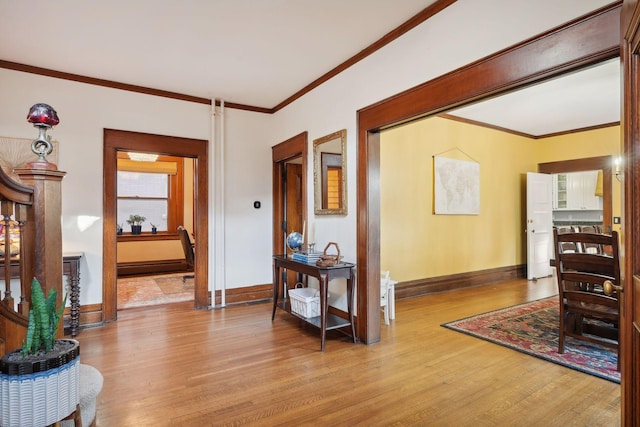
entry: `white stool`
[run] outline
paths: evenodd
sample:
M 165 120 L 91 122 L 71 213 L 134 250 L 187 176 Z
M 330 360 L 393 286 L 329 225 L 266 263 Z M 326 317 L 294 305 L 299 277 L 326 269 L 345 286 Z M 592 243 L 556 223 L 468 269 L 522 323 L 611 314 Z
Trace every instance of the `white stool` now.
M 79 386 L 80 400 L 80 410 L 82 423 L 82 427 L 94 425 L 96 414 L 96 403 L 97 397 L 101 390 L 103 385 L 103 376 L 97 369 L 89 365 L 80 364 L 80 382 Z M 61 427 L 74 427 L 74 419 L 65 420 L 60 423 Z
M 390 320 L 395 319 L 395 285 L 397 282 L 390 279 L 390 274 L 388 270 L 381 270 L 381 307 L 383 308 L 384 314 L 385 324 L 389 326 Z

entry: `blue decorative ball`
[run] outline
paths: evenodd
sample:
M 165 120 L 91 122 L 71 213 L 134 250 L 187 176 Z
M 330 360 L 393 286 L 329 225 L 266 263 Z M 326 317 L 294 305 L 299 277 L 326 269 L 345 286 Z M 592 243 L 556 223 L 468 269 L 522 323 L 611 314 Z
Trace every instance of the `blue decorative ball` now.
M 303 237 L 301 233 L 297 232 L 293 231 L 295 232 L 292 232 L 287 236 L 286 241 L 288 248 L 294 251 L 295 251 L 299 250 L 302 246 L 303 242 Z

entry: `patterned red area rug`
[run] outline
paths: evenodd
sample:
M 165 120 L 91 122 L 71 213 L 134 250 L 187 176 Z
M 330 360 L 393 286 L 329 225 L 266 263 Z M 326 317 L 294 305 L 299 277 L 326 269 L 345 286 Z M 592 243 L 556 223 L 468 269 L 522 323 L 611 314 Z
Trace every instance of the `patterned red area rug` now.
M 567 337 L 565 341 L 565 354 L 557 354 L 559 317 L 558 296 L 548 298 L 486 313 L 447 323 L 441 326 L 495 343 L 548 361 L 615 382 L 620 384 L 620 373 L 616 370 L 617 362 L 617 354 L 612 349 Z

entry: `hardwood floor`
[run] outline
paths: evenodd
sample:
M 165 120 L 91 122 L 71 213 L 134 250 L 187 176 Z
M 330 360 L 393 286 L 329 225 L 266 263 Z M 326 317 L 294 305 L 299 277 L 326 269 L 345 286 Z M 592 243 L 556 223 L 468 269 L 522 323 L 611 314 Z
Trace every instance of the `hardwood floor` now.
M 382 341 L 373 345 L 353 344 L 346 335 L 328 333 L 325 353 L 320 352 L 319 331 L 279 310 L 272 324 L 270 303 L 234 306 L 210 311 L 193 311 L 189 302 L 120 312 L 118 321 L 101 328 L 82 330 L 79 335 L 82 362 L 96 367 L 104 374 L 104 387 L 98 399 L 97 426 L 315 425 L 425 426 L 614 426 L 620 423 L 620 386 L 616 384 L 440 327 L 444 322 L 556 294 L 554 278 L 532 282 L 522 280 L 397 301 L 396 318 L 388 327 L 382 324 Z
M 124 277 L 117 279 L 117 310 L 156 305 L 187 301 L 193 301 L 194 297 L 194 283 L 193 279 L 182 280 L 183 276 L 189 273 L 172 273 L 157 275 Z

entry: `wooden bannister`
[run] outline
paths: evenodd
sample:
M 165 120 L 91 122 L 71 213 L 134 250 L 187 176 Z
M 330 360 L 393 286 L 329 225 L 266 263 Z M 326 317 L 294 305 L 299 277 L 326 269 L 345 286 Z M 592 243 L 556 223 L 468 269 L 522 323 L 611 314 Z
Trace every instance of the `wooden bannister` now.
M 19 229 L 19 255 L 11 258 L 11 262 L 6 262 L 4 257 L 0 258 L 4 272 L 2 278 L 5 282 L 4 297 L 0 306 L 0 340 L 4 340 L 5 351 L 20 347 L 25 336 L 31 298 L 30 285 L 35 276 L 40 282 L 46 295 L 52 288 L 58 292 L 58 306 L 62 300 L 62 272 L 61 181 L 66 173 L 59 171 L 52 163 L 30 163 L 14 171 L 21 181 L 17 183 L 0 168 L 0 211 L 5 228 L 5 232 L 0 241 L 4 248 L 4 254 L 11 254 L 8 228 L 12 220 L 17 222 Z M 11 278 L 20 280 L 20 293 L 17 308 L 10 290 Z M 19 274 L 12 273 L 12 263 L 19 263 Z M 63 335 L 63 326 L 61 322 L 57 336 Z

